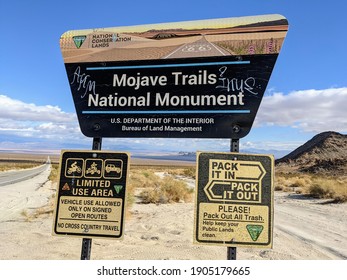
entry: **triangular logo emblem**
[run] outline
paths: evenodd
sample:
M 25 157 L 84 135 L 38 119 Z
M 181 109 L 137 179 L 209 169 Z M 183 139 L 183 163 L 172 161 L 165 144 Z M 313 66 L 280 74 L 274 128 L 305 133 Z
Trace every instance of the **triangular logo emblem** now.
M 62 188 L 62 190 L 70 190 L 70 187 L 66 182 Z
M 264 227 L 261 225 L 247 225 L 246 227 L 248 232 L 250 235 L 253 241 L 257 241 L 258 238 L 263 230 Z
M 123 186 L 121 185 L 114 185 L 114 188 L 117 194 L 120 194 L 118 193 L 122 190 Z
M 74 42 L 76 47 L 79 48 L 81 47 L 84 42 L 86 38 L 86 36 L 74 36 L 73 39 Z

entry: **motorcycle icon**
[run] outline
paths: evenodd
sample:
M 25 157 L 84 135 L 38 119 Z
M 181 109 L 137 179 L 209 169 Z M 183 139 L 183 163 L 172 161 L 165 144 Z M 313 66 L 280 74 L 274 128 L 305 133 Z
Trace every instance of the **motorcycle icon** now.
M 81 173 L 82 171 L 81 167 L 77 165 L 77 161 L 76 161 L 72 163 L 70 167 L 69 167 L 67 172 L 68 174 L 77 173 Z

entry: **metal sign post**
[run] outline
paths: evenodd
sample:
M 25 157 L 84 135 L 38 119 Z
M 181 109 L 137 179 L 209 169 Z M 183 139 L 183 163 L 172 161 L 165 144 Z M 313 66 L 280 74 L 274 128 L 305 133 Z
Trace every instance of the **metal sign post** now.
M 91 250 L 92 243 L 92 239 L 90 238 L 83 238 L 82 243 L 81 256 L 81 260 L 90 260 Z M 101 150 L 102 140 L 102 138 L 93 138 L 92 150 Z
M 227 260 L 236 260 L 237 248 L 235 247 L 227 247 Z M 231 139 L 230 146 L 230 152 L 239 152 L 239 139 Z

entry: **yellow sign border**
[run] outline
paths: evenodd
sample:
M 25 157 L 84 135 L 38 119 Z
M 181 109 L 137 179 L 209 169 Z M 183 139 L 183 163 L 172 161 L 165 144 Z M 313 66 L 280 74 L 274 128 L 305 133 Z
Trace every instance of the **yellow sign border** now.
M 194 224 L 193 243 L 197 245 L 209 245 L 235 247 L 248 247 L 273 248 L 274 207 L 274 158 L 272 155 L 235 153 L 230 152 L 226 153 L 218 152 L 197 152 L 197 160 L 195 198 L 194 213 Z M 244 202 L 239 203 L 235 202 L 229 203 L 225 201 L 217 202 L 208 202 L 215 208 L 221 205 L 225 206 L 248 207 L 254 206 L 259 208 L 258 214 L 251 216 L 255 219 L 260 216 L 259 220 L 263 218 L 262 213 L 269 213 L 269 219 L 265 221 L 263 228 L 257 232 L 257 228 L 251 233 L 251 225 L 259 225 L 264 224 L 257 221 L 236 221 L 244 227 L 240 231 L 235 225 L 231 225 L 227 231 L 227 227 L 218 223 L 217 230 L 214 222 L 212 223 L 203 225 L 201 220 L 200 205 L 204 203 L 204 208 L 208 203 L 199 201 L 199 187 L 202 188 L 203 182 L 199 182 L 200 155 L 210 155 L 209 159 L 216 159 L 210 157 L 217 157 L 218 160 L 230 157 L 230 160 L 247 161 L 254 161 L 253 158 L 261 158 L 270 160 L 270 167 L 265 167 L 262 165 L 266 173 L 263 177 L 266 175 L 270 178 L 270 198 L 268 199 L 269 205 L 265 205 L 261 203 L 253 203 L 249 205 Z M 205 240 L 199 240 L 199 236 L 202 237 L 202 233 L 200 230 L 205 225 L 205 233 L 210 229 L 210 233 L 203 237 Z M 211 221 L 218 219 L 222 220 L 221 217 L 216 214 L 211 212 Z M 208 174 L 208 179 L 210 178 L 211 171 L 206 169 L 203 173 Z M 264 211 L 264 207 L 268 207 L 268 211 Z M 238 231 L 241 232 L 242 236 L 238 236 Z M 264 239 L 265 233 L 269 237 Z M 224 231 L 224 237 L 220 230 Z M 210 169 L 209 163 L 206 167 Z M 223 240 L 217 240 L 222 237 Z M 207 184 L 211 181 L 207 180 Z M 209 216 L 205 218 L 208 220 Z M 264 229 L 266 225 L 268 228 Z
M 124 236 L 124 230 L 125 210 L 127 206 L 126 198 L 127 196 L 126 184 L 128 181 L 129 176 L 130 158 L 130 153 L 126 152 L 118 151 L 92 150 L 61 150 L 61 153 L 59 163 L 59 174 L 58 176 L 59 180 L 57 186 L 57 194 L 55 199 L 53 217 L 52 236 L 67 236 L 76 238 L 91 238 L 114 239 L 121 240 Z M 60 218 L 58 217 L 59 211 L 59 199 L 64 195 L 60 195 L 60 187 L 61 179 L 64 174 L 65 177 L 66 168 L 62 169 L 63 163 L 63 155 L 68 152 L 73 153 L 86 153 L 109 154 L 119 154 L 126 155 L 127 159 L 127 164 L 125 168 L 126 173 L 125 182 L 125 194 L 123 200 L 122 207 L 123 211 L 121 211 L 119 225 L 122 230 L 119 236 L 114 236 L 99 234 L 87 234 L 87 232 L 75 232 L 71 231 L 67 232 L 56 232 L 57 224 Z M 96 200 L 99 197 L 84 197 L 76 196 L 75 199 L 82 199 L 87 198 Z M 124 161 L 121 165 L 124 166 Z M 85 179 L 90 179 L 89 177 Z M 98 177 L 94 179 L 99 179 Z

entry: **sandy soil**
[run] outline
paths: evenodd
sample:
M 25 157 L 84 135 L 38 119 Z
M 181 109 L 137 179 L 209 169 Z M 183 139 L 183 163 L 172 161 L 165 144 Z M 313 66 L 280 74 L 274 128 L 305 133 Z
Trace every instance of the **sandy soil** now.
M 292 259 L 308 260 L 347 259 L 347 204 L 326 204 L 318 200 L 308 199 L 285 193 L 275 193 L 275 214 L 274 249 L 237 248 L 237 259 Z M 193 233 L 194 203 L 184 203 L 161 205 L 148 205 L 135 203 L 131 211 L 131 216 L 125 220 L 125 236 L 123 240 L 93 239 L 91 259 L 138 259 L 215 259 L 226 260 L 226 248 L 217 246 L 199 246 L 193 245 Z M 0 259 L 7 260 L 45 259 L 52 260 L 67 260 L 80 259 L 82 238 L 52 236 L 52 214 L 44 214 L 34 218 L 34 214 L 46 205 L 55 191 L 55 187 L 47 180 L 49 170 L 43 174 L 22 183 L 0 187 Z

